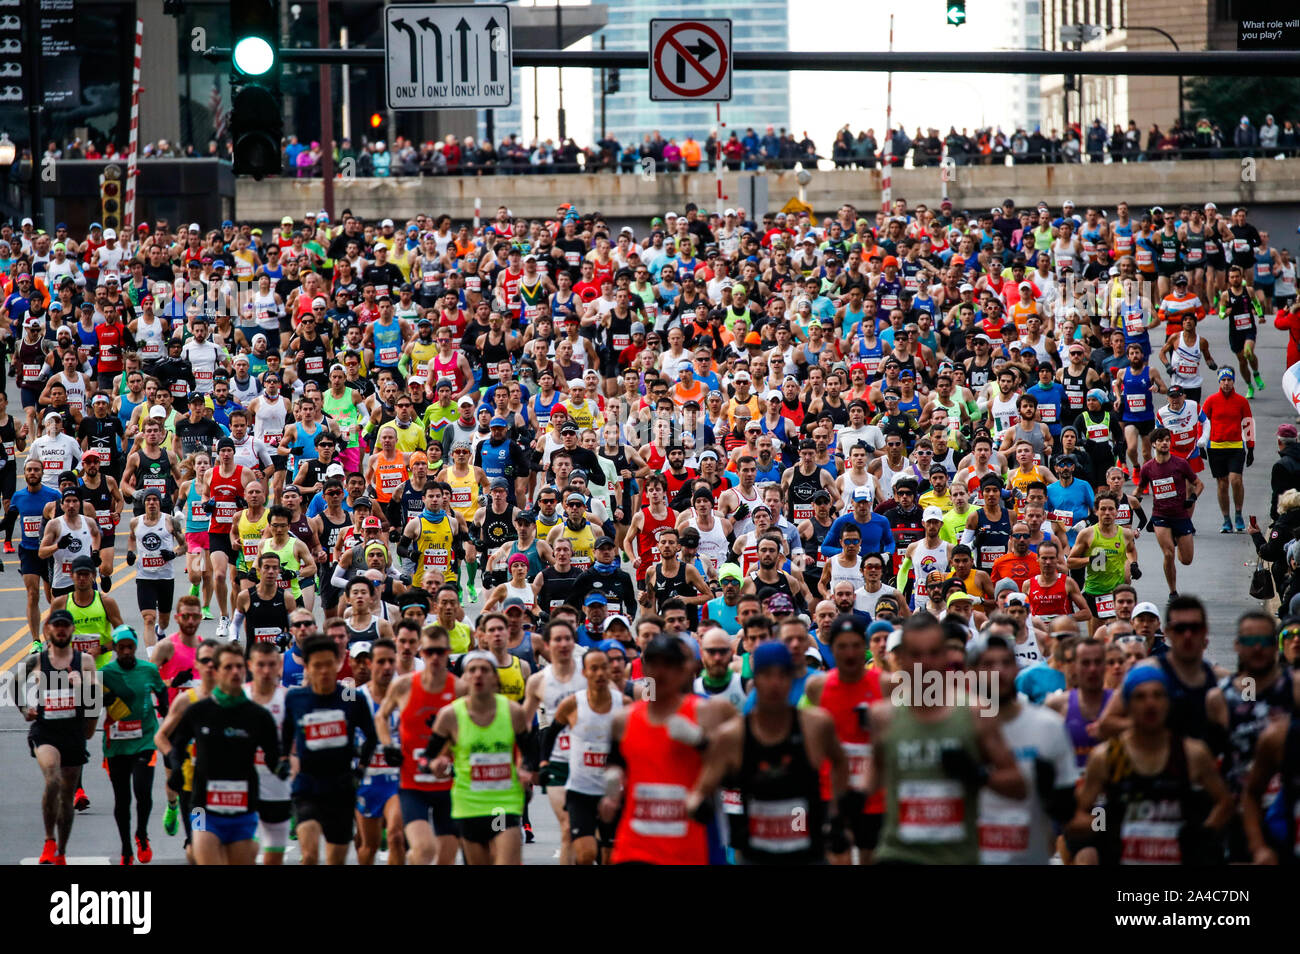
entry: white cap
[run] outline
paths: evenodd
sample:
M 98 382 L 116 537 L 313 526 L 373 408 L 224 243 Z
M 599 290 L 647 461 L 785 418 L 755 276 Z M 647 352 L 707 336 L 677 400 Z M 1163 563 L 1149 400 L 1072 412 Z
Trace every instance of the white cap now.
M 188 231 L 201 232 L 201 229 L 198 223 L 194 222 L 196 223 L 191 223 L 188 227 Z
M 1026 594 L 1020 591 L 1016 591 L 1007 596 L 1007 602 L 1009 604 L 1015 603 L 1018 604 L 1028 606 L 1028 598 Z
M 349 648 L 349 654 L 352 659 L 356 659 L 363 654 L 372 654 L 372 642 L 365 640 L 354 642 Z
M 149 411 L 149 417 L 152 418 L 165 419 L 167 415 L 166 410 L 160 405 L 156 405 Z
M 859 485 L 854 488 L 852 496 L 852 500 L 870 500 L 872 496 L 871 488 L 866 485 Z
M 62 421 L 62 415 L 56 411 L 49 411 L 43 419 L 43 423 L 47 423 L 52 420 Z
M 24 217 L 21 222 L 19 226 L 30 226 L 34 225 L 32 218 L 28 217 Z
M 1071 200 L 1068 199 L 1063 201 L 1062 208 L 1068 207 L 1075 208 L 1075 203 Z
M 1032 287 L 1031 282 L 1025 281 L 1020 284 L 1019 288 L 1022 290 L 1031 291 Z
M 969 291 L 974 292 L 974 286 L 969 283 L 962 283 L 959 287 L 959 293 L 963 293 Z
M 253 336 L 251 343 L 253 345 L 257 345 L 259 338 L 264 344 L 267 340 L 266 337 L 263 333 L 258 333 Z
M 394 221 L 390 218 L 386 218 L 380 223 L 381 227 L 394 227 Z
M 118 237 L 115 229 L 109 228 L 104 230 L 103 235 L 105 241 L 114 240 Z
M 463 395 L 458 401 L 458 406 L 463 406 L 467 405 L 472 406 L 476 403 L 474 398 L 468 395 Z
M 1154 603 L 1148 601 L 1144 601 L 1135 605 L 1132 615 L 1134 619 L 1139 616 L 1145 614 L 1154 615 L 1159 622 L 1161 619 L 1161 613 Z
M 763 396 L 763 400 L 768 401 L 775 399 L 782 399 L 783 397 L 782 392 L 775 390 L 768 390 Z
M 724 210 L 724 216 L 734 216 L 737 214 L 735 208 L 728 208 Z
M 944 518 L 944 514 L 941 508 L 932 504 L 924 509 L 923 516 L 923 521 L 936 520 L 942 521 Z
M 328 307 L 328 302 L 326 298 L 322 296 L 318 296 L 312 301 L 313 308 L 318 305 L 322 307 Z
M 902 638 L 902 630 L 895 628 L 886 639 L 886 652 L 892 652 L 901 646 Z

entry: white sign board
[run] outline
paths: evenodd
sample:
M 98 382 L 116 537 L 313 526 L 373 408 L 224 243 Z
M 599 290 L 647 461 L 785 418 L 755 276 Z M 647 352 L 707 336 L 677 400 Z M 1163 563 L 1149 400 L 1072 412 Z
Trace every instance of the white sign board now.
M 732 21 L 728 19 L 651 19 L 650 24 L 650 100 L 655 101 L 694 101 L 701 102 L 730 101 L 732 93 Z
M 398 110 L 508 107 L 511 103 L 512 52 L 509 8 L 502 4 L 406 4 L 386 6 L 384 31 L 387 103 L 389 109 Z

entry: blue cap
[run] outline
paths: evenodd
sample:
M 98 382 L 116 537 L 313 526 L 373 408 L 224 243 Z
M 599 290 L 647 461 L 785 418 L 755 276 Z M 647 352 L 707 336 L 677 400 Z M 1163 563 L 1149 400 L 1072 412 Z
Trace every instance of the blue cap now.
M 1087 396 L 1088 399 L 1095 399 L 1103 403 L 1108 399 L 1108 394 L 1103 390 L 1099 388 L 1094 388 L 1088 391 Z
M 92 222 L 89 227 L 89 230 L 102 229 L 102 225 L 97 222 Z
M 895 629 L 895 625 L 891 622 L 883 620 L 878 620 L 871 623 L 867 629 L 867 635 L 868 639 L 877 633 L 890 633 Z
M 619 652 L 626 658 L 628 654 L 626 649 L 620 641 L 610 638 L 601 641 L 594 647 L 606 653 Z
M 1235 370 L 1230 367 L 1220 367 L 1218 374 L 1218 379 L 1221 380 L 1227 378 L 1235 380 Z
M 490 422 L 489 427 L 510 427 L 509 423 L 506 419 L 499 417 L 493 417 Z
M 761 670 L 770 666 L 777 666 L 788 671 L 793 670 L 793 662 L 790 652 L 782 642 L 770 641 L 759 644 L 751 654 L 750 659 L 751 670 L 756 674 Z
M 56 231 L 60 229 L 66 230 L 68 225 L 64 222 L 60 222 L 56 224 Z
M 584 606 L 597 605 L 608 605 L 608 598 L 601 592 L 590 592 L 584 600 Z
M 223 220 L 220 227 L 224 228 L 233 227 L 234 223 L 230 220 Z
M 1123 700 L 1127 703 L 1136 688 L 1146 682 L 1159 682 L 1168 694 L 1170 688 L 1168 678 L 1159 666 L 1137 666 L 1128 673 L 1123 682 L 1122 687 Z
M 112 633 L 112 641 L 115 644 L 123 640 L 129 640 L 134 643 L 139 643 L 138 636 L 134 628 L 128 625 L 123 624 L 115 628 Z
M 213 268 L 221 268 L 225 269 L 226 265 L 224 261 L 220 259 L 216 259 L 212 264 Z

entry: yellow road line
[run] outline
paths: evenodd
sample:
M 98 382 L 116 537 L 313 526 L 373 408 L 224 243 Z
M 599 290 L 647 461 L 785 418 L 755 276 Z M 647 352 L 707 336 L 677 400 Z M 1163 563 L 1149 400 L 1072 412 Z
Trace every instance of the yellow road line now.
M 28 654 L 28 647 L 24 646 L 19 652 L 0 665 L 0 672 L 4 672 L 9 670 Z M 29 632 L 29 627 L 25 625 L 15 633 L 0 644 L 0 653 L 7 649 Z M 129 582 L 136 577 L 136 571 L 132 569 L 130 573 L 120 579 L 114 579 L 115 587 Z M 114 567 L 113 572 L 116 573 L 126 565 L 125 559 Z M 4 621 L 16 621 L 27 617 L 11 618 Z

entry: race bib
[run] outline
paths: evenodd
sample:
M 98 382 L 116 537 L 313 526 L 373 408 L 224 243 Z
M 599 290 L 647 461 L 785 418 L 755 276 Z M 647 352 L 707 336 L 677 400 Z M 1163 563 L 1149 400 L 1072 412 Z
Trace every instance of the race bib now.
M 466 291 L 473 293 L 477 293 L 481 292 L 482 282 L 480 275 L 466 276 L 465 283 Z
M 45 688 L 42 693 L 42 708 L 45 719 L 62 719 L 75 717 L 77 708 L 77 692 L 73 687 L 64 688 Z
M 513 752 L 479 752 L 470 754 L 470 791 L 495 791 L 508 790 L 513 787 Z
M 275 642 L 280 635 L 282 631 L 279 627 L 254 627 L 253 632 L 254 642 Z
M 241 538 L 241 546 L 246 563 L 250 565 L 254 564 L 260 552 L 261 537 L 254 538 Z
M 898 837 L 904 843 L 945 844 L 959 841 L 964 837 L 965 801 L 961 783 L 951 779 L 898 782 Z
M 688 835 L 689 823 L 686 808 L 687 789 L 684 785 L 642 783 L 634 787 L 634 809 L 630 824 L 632 830 L 643 836 L 680 838 Z
M 213 369 L 201 369 L 195 368 L 193 372 L 196 385 L 201 384 L 210 384 L 213 378 Z
M 44 521 L 42 517 L 38 515 L 31 516 L 25 515 L 21 519 L 21 527 L 24 538 L 37 539 L 41 536 Z
M 425 550 L 423 554 L 423 564 L 425 568 L 441 569 L 445 570 L 449 565 L 449 551 L 444 548 L 431 548 Z
M 1193 246 L 1185 249 L 1185 258 L 1188 264 L 1192 264 L 1199 263 L 1203 257 L 1203 248 Z
M 164 558 L 157 554 L 151 554 L 146 552 L 142 555 L 141 562 L 142 569 L 161 569 L 165 564 Z
M 111 361 L 115 356 L 116 346 L 103 343 L 99 343 L 99 359 L 102 361 Z
M 1100 594 L 1094 596 L 1097 617 L 1103 619 L 1113 618 L 1115 614 L 1113 594 Z
M 1086 429 L 1086 435 L 1088 440 L 1098 442 L 1108 440 L 1110 435 L 1110 428 L 1104 424 L 1098 424 L 1088 423 Z
M 1142 413 L 1146 411 L 1148 395 L 1144 394 L 1127 393 L 1126 396 L 1127 405 L 1131 413 Z
M 111 511 L 105 510 L 96 510 L 96 516 L 97 522 L 101 529 L 111 529 L 113 525 L 113 516 Z
M 1126 821 L 1121 828 L 1122 853 L 1120 863 L 1127 865 L 1176 865 L 1181 863 L 1181 853 L 1177 835 L 1182 823 L 1175 821 Z
M 221 814 L 241 814 L 249 811 L 249 785 L 247 780 L 211 780 L 207 782 L 206 805 L 209 810 Z
M 1137 250 L 1136 261 L 1139 269 L 1149 268 L 1153 263 L 1153 257 L 1151 251 L 1147 248 L 1139 246 Z
M 324 356 L 308 356 L 305 360 L 305 369 L 307 374 L 321 374 L 324 370 Z
M 1239 238 L 1234 238 L 1232 241 L 1232 250 L 1236 253 L 1244 253 L 1249 250 L 1250 246 L 1247 240 Z
M 1234 314 L 1233 319 L 1233 325 L 1235 330 L 1244 330 L 1251 329 L 1254 325 L 1254 319 L 1251 313 L 1248 312 L 1244 313 Z
M 1040 418 L 1043 423 L 1052 424 L 1057 422 L 1058 412 L 1057 405 L 1047 404 L 1039 406 Z
M 38 364 L 32 365 L 23 364 L 24 383 L 32 383 L 38 380 L 42 372 L 43 365 Z
M 606 768 L 610 747 L 608 743 L 594 742 L 589 742 L 584 745 L 582 752 L 582 765 L 586 768 L 602 770 Z
M 744 809 L 743 798 L 739 790 L 723 788 L 722 791 L 722 801 L 724 814 L 729 815 L 744 815 Z
M 306 746 L 309 751 L 317 751 L 345 747 L 348 743 L 345 712 L 337 709 L 324 709 L 308 713 L 302 718 L 302 723 Z
M 99 654 L 101 650 L 101 637 L 97 634 L 74 633 L 72 641 L 72 649 L 94 656 Z
M 748 807 L 748 838 L 750 846 L 756 849 L 777 853 L 787 853 L 808 849 L 812 843 L 808 828 L 808 803 L 806 799 L 795 798 L 782 800 L 764 801 L 752 800 Z
M 981 568 L 991 568 L 993 564 L 996 560 L 1007 552 L 1005 546 L 997 547 L 982 547 L 979 547 L 979 559 Z
M 630 346 L 630 336 L 625 334 L 614 334 L 612 338 L 613 347 L 616 352 L 620 352 Z
M 847 743 L 841 743 L 849 762 L 849 787 L 855 791 L 865 793 L 867 788 L 867 769 L 872 757 L 872 745 L 868 743 Z
M 1153 495 L 1155 500 L 1170 499 L 1177 497 L 1174 477 L 1159 477 L 1152 480 Z
M 108 723 L 108 735 L 109 741 L 127 741 L 142 739 L 142 722 L 139 718 L 131 720 L 120 720 Z
M 985 809 L 981 813 L 978 830 L 980 852 L 1009 855 L 1023 852 L 1029 849 L 1030 831 L 1030 813 L 1028 808 L 1016 807 L 1009 807 L 1001 809 Z
M 804 504 L 796 503 L 793 507 L 794 518 L 797 520 L 811 519 L 814 514 L 814 508 L 812 504 Z
M 381 347 L 378 352 L 378 363 L 385 365 L 393 365 L 397 363 L 399 356 L 399 349 L 396 347 Z
M 1196 375 L 1199 367 L 1199 362 L 1181 358 L 1175 366 L 1175 373 L 1180 376 L 1186 378 L 1190 378 Z

